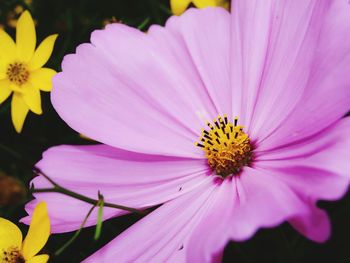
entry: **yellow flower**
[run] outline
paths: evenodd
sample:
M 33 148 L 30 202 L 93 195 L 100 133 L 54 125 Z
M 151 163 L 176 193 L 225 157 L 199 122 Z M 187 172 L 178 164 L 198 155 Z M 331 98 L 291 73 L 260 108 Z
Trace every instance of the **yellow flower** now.
M 229 1 L 227 0 L 170 0 L 170 4 L 172 12 L 176 15 L 179 15 L 183 13 L 190 4 L 191 3 L 193 3 L 196 7 L 201 8 L 209 7 L 211 6 L 213 7 L 218 6 L 223 7 L 227 9 L 229 8 Z
M 46 254 L 36 255 L 45 245 L 50 235 L 50 223 L 47 210 L 47 206 L 45 202 L 40 202 L 34 210 L 29 230 L 25 239 L 22 244 L 22 234 L 19 228 L 11 222 L 3 218 L 0 218 L 0 262 L 5 263 L 46 263 L 50 257 Z
M 40 90 L 45 91 L 50 91 L 52 87 L 52 77 L 57 73 L 53 70 L 48 68 L 43 68 L 43 66 L 50 58 L 57 35 L 52 35 L 46 38 L 39 46 L 36 50 L 36 33 L 33 20 L 29 12 L 25 10 L 20 17 L 17 23 L 16 30 L 16 44 L 13 40 L 6 32 L 0 29 L 0 103 L 2 103 L 13 93 L 11 104 L 11 115 L 14 126 L 17 132 L 20 133 L 29 110 L 37 114 L 42 114 Z

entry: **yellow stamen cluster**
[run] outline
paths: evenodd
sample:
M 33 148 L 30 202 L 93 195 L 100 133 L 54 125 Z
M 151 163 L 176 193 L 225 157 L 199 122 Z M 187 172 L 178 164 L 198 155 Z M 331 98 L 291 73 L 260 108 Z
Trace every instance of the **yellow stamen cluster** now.
M 196 146 L 201 147 L 205 152 L 209 165 L 216 174 L 224 178 L 230 175 L 238 175 L 240 172 L 242 167 L 248 165 L 252 159 L 252 147 L 248 135 L 243 131 L 243 127 L 238 125 L 238 118 L 236 117 L 233 123 L 229 122 L 227 117 L 225 114 L 223 119 L 220 115 L 212 124 L 208 122 L 207 124 L 210 130 L 203 129 L 200 141 L 196 143 Z
M 24 263 L 25 261 L 19 250 L 16 248 L 12 248 L 7 251 L 3 251 L 2 256 L 2 261 L 0 262 L 9 263 Z
M 9 64 L 9 65 L 6 72 L 7 76 L 8 79 L 15 84 L 20 86 L 24 84 L 28 81 L 29 76 L 29 72 L 26 67 L 23 63 L 15 62 L 11 64 Z

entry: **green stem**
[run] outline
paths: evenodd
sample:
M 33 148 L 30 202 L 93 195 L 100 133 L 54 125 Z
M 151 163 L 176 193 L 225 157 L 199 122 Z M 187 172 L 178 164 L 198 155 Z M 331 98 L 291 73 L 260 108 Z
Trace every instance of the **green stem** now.
M 57 186 L 57 183 L 56 186 L 52 188 L 44 188 L 32 189 L 31 192 L 34 193 L 60 193 L 71 197 L 85 202 L 88 203 L 95 205 L 99 202 L 99 200 L 91 198 L 85 196 L 67 189 L 60 186 Z M 105 202 L 104 205 L 106 207 L 114 208 L 123 210 L 128 211 L 134 213 L 142 214 L 146 214 L 148 212 L 121 205 L 110 203 Z
M 60 186 L 54 181 L 40 170 L 38 167 L 34 166 L 33 169 L 34 174 L 39 175 L 37 176 L 41 176 L 43 177 L 47 180 L 54 186 L 58 188 L 64 188 Z
M 96 206 L 96 204 L 94 204 L 91 208 L 80 226 L 80 227 L 75 233 L 71 239 L 59 249 L 55 252 L 55 256 L 59 256 L 62 252 L 74 242 L 79 235 L 86 223 L 91 214 Z
M 103 196 L 99 191 L 98 195 L 99 199 L 99 203 L 96 205 L 99 207 L 98 212 L 98 214 L 96 226 L 94 238 L 95 241 L 97 241 L 101 235 L 102 229 L 103 220 L 103 216 L 104 198 Z
M 150 21 L 150 19 L 148 16 L 137 28 L 142 31 L 143 30 L 144 30 L 147 25 Z

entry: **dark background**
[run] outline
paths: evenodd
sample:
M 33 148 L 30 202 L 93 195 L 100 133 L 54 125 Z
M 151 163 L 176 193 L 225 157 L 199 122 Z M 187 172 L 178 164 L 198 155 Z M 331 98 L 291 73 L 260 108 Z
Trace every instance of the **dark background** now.
M 13 22 L 19 17 L 14 10 L 20 6 L 31 11 L 33 17 L 37 24 L 37 31 L 38 43 L 47 36 L 54 33 L 60 34 L 53 54 L 47 66 L 59 71 L 61 62 L 64 55 L 73 52 L 78 44 L 89 41 L 90 33 L 95 29 L 103 28 L 108 21 L 120 21 L 131 26 L 146 30 L 152 24 L 163 24 L 170 15 L 168 0 L 107 0 L 103 1 L 91 0 L 44 0 L 22 1 L 0 1 L 0 25 L 14 37 Z M 48 93 L 42 93 L 44 114 L 40 116 L 29 113 L 22 134 L 17 134 L 12 126 L 10 115 L 10 99 L 0 106 L 0 200 L 0 215 L 16 223 L 25 213 L 23 208 L 25 203 L 32 197 L 27 193 L 29 182 L 33 176 L 30 166 L 35 164 L 41 157 L 41 153 L 46 149 L 54 145 L 67 144 L 87 144 L 92 143 L 82 138 L 62 121 L 51 106 Z M 331 203 L 321 202 L 320 206 L 328 210 L 333 226 L 333 233 L 331 238 L 326 244 L 317 244 L 309 241 L 295 232 L 287 223 L 275 229 L 260 230 L 251 240 L 241 243 L 230 243 L 225 250 L 224 261 L 240 263 L 259 262 L 350 262 L 350 193 L 340 201 Z M 52 235 L 43 252 L 50 254 L 52 262 L 78 262 L 90 255 L 141 217 L 136 215 L 130 215 L 106 221 L 103 225 L 102 237 L 97 242 L 93 240 L 94 228 L 84 229 L 78 239 L 63 253 L 58 257 L 53 256 L 54 252 L 68 241 L 73 233 L 68 234 Z M 7 198 L 1 195 L 2 192 L 11 192 L 11 188 L 13 193 Z M 26 225 L 19 224 L 24 233 L 28 230 Z M 20 159 L 16 159 L 14 155 L 19 155 Z

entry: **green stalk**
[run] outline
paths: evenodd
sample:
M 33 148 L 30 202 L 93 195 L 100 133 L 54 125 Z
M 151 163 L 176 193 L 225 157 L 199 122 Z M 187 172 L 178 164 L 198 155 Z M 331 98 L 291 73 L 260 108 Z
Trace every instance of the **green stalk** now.
M 55 187 L 51 188 L 45 188 L 31 189 L 32 194 L 33 193 L 60 193 L 71 197 L 91 204 L 97 204 L 99 200 L 91 198 L 85 196 L 67 189 L 56 185 Z M 121 205 L 106 202 L 104 205 L 106 207 L 114 208 L 123 210 L 134 213 L 143 214 L 147 214 L 147 212 L 133 208 Z
M 55 256 L 58 256 L 67 248 L 74 242 L 81 232 L 87 221 L 89 217 L 93 211 L 96 206 L 96 205 L 97 204 L 93 205 L 84 219 L 80 227 L 75 233 L 72 238 L 59 249 L 55 252 Z

